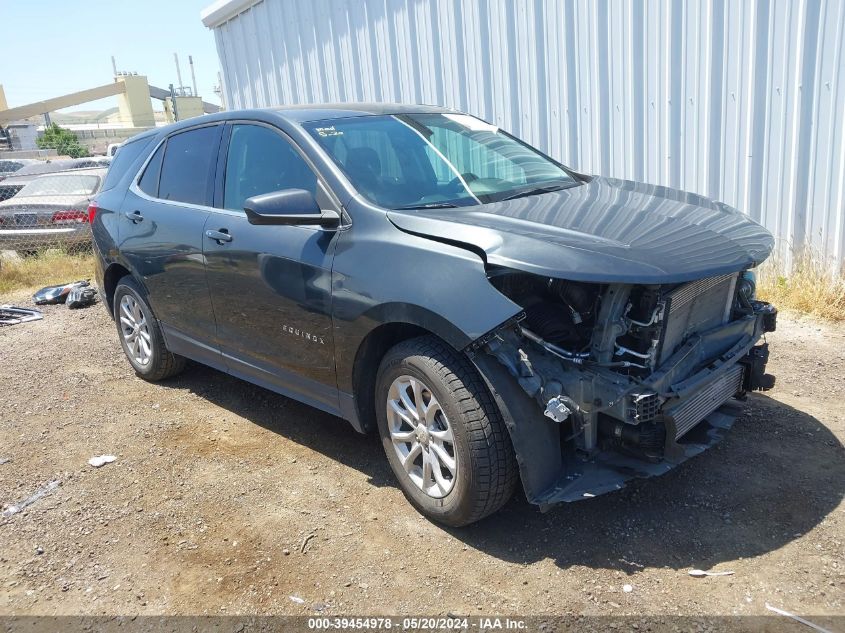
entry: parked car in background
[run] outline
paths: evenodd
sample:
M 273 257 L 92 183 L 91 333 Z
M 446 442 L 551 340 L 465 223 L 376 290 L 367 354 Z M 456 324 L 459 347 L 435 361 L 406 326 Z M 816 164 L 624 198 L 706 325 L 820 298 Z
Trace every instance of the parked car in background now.
M 72 250 L 83 248 L 90 244 L 91 238 L 88 207 L 92 198 L 101 188 L 107 169 L 100 167 L 47 174 L 36 177 L 22 188 L 14 198 L 0 202 L 0 250 L 11 250 L 31 252 L 50 247 L 64 247 Z
M 4 180 L 24 167 L 31 164 L 38 162 L 36 159 L 0 159 L 0 181 Z
M 120 149 L 93 206 L 98 285 L 130 364 L 141 378 L 158 381 L 178 373 L 188 357 L 345 418 L 360 432 L 378 431 L 388 461 L 408 500 L 424 515 L 449 525 L 466 525 L 495 511 L 507 501 L 520 478 L 527 500 L 542 507 L 618 490 L 629 479 L 661 474 L 719 441 L 739 412 L 734 400 L 773 384 L 765 372 L 768 348 L 761 338 L 775 327 L 776 310 L 755 298 L 752 269 L 766 259 L 774 246 L 772 236 L 749 217 L 721 203 L 670 188 L 579 174 L 489 123 L 463 113 L 432 106 L 347 104 L 227 112 L 189 120 L 136 136 Z
M 111 161 L 110 157 L 85 157 L 85 158 L 44 161 L 37 160 L 20 168 L 0 184 L 0 201 L 6 200 L 16 195 L 25 186 L 41 175 L 73 170 L 103 167 L 108 167 Z

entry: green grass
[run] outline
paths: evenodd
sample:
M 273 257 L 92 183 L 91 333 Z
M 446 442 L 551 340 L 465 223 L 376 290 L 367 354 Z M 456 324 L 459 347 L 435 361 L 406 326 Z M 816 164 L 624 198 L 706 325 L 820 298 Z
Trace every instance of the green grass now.
M 34 291 L 45 286 L 92 278 L 94 274 L 94 256 L 90 253 L 70 254 L 57 250 L 51 250 L 39 255 L 20 258 L 0 259 L 0 303 L 5 295 L 27 291 Z

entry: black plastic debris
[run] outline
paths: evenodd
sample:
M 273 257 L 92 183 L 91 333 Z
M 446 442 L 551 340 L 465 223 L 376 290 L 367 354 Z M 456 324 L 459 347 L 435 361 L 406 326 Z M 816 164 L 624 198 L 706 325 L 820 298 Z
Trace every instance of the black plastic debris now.
M 0 326 L 9 325 L 14 325 L 26 322 L 43 319 L 43 315 L 39 310 L 24 308 L 8 305 L 2 305 L 0 308 Z
M 83 308 L 92 305 L 96 302 L 97 294 L 94 288 L 82 286 L 74 286 L 67 295 L 66 304 L 68 308 L 73 309 Z
M 76 287 L 88 287 L 90 282 L 83 280 L 78 281 L 62 285 L 44 287 L 38 291 L 33 296 L 33 300 L 36 305 L 65 303 L 69 292 Z

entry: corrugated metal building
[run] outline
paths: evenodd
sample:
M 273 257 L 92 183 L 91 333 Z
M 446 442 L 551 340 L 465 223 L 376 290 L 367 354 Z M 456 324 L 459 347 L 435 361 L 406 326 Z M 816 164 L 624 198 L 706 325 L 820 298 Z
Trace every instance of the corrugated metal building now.
M 744 210 L 772 230 L 786 247 L 811 241 L 839 263 L 845 256 L 845 0 L 821 0 L 455 0 L 221 0 L 203 11 L 203 22 L 214 30 L 224 78 L 225 101 L 229 109 L 318 102 L 379 101 L 440 104 L 470 112 L 510 131 L 581 171 L 668 185 L 713 197 Z

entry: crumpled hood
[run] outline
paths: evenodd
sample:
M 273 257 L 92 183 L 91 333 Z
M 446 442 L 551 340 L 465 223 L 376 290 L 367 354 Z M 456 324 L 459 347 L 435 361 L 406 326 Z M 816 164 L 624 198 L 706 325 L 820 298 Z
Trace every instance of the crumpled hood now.
M 669 188 L 622 180 L 596 177 L 589 182 L 561 191 L 479 206 L 454 209 L 390 210 L 387 217 L 401 230 L 482 251 L 488 264 L 577 281 L 639 283 L 675 283 L 732 272 L 759 264 L 770 254 L 774 242 L 770 233 L 747 216 L 728 206 L 701 196 Z

